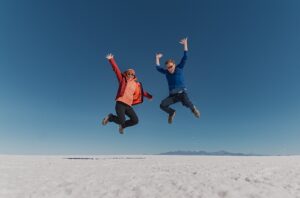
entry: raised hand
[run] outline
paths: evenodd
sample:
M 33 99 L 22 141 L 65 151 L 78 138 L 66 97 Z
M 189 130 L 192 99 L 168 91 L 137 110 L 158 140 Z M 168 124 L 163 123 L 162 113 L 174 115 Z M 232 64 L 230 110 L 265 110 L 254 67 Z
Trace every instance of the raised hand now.
M 160 64 L 160 58 L 164 55 L 161 53 L 157 53 L 156 56 L 156 65 L 159 66 Z
M 112 59 L 114 57 L 113 54 L 109 53 L 106 57 L 108 60 Z
M 189 39 L 185 38 L 183 39 L 179 42 L 179 43 L 183 45 L 184 45 L 184 50 L 187 51 L 188 51 L 188 41 L 187 40 Z
M 183 38 L 180 42 L 181 44 L 186 45 L 187 45 L 187 38 Z
M 156 56 L 156 58 L 160 59 L 161 57 L 162 59 L 163 54 L 161 53 L 157 53 Z

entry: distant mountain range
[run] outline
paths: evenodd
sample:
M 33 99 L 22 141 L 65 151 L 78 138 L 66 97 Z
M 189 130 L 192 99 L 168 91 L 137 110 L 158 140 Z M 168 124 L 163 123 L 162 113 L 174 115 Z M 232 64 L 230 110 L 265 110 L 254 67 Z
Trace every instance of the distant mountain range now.
M 264 156 L 260 154 L 252 154 L 238 153 L 234 153 L 221 150 L 221 151 L 212 152 L 202 151 L 172 151 L 158 154 L 161 155 L 200 155 L 217 156 Z

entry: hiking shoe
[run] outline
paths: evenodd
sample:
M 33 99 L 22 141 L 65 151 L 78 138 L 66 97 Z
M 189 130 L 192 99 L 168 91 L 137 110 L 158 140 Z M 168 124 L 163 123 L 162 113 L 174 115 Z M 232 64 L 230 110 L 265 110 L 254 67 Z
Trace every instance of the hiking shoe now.
M 192 111 L 192 113 L 196 116 L 194 117 L 200 118 L 200 112 L 195 106 Z
M 107 125 L 107 123 L 108 123 L 110 118 L 112 114 L 110 114 L 106 116 L 102 121 L 102 125 Z
M 172 115 L 171 113 L 168 117 L 168 123 L 171 124 L 172 123 L 176 113 L 175 114 L 175 110 Z
M 124 129 L 121 124 L 120 126 L 119 124 L 119 132 L 120 134 L 124 134 Z

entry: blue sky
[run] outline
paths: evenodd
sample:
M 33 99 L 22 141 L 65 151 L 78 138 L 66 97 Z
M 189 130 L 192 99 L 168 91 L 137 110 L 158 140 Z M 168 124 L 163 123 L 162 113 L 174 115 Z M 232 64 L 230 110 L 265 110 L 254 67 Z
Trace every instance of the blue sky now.
M 191 1 L 140 1 L 136 0 L 122 1 L 40 1 L 2 0 L 0 7 L 0 153 L 5 154 L 149 154 L 175 150 L 205 150 L 209 151 L 224 150 L 235 152 L 271 154 L 300 154 L 299 140 L 300 136 L 300 77 L 300 36 L 300 2 L 295 0 L 285 1 L 281 0 L 227 1 Z M 104 127 L 99 124 L 102 118 L 114 110 L 117 81 L 105 57 L 109 53 L 113 53 L 121 69 L 134 68 L 145 89 L 154 95 L 154 100 L 135 107 L 140 120 L 139 125 L 126 129 L 125 135 L 119 135 L 117 126 L 113 124 Z M 201 119 L 195 119 L 188 109 L 179 104 L 173 105 L 177 112 L 173 125 L 167 124 L 167 115 L 159 109 L 160 101 L 167 96 L 168 91 L 166 78 L 155 70 L 155 52 L 162 52 L 165 58 L 173 58 L 179 62 L 182 55 L 182 46 L 177 42 L 186 35 L 189 39 L 189 58 L 184 72 L 189 95 L 194 104 L 201 110 L 202 115 Z

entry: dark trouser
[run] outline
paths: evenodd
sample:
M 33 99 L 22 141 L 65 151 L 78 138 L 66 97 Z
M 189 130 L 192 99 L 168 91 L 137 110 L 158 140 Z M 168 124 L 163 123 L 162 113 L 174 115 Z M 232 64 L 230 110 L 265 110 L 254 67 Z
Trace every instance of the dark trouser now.
M 171 94 L 161 102 L 160 107 L 162 110 L 166 112 L 170 115 L 172 115 L 175 111 L 175 110 L 169 107 L 171 105 L 175 103 L 180 102 L 185 106 L 188 108 L 190 108 L 192 111 L 194 108 L 194 106 L 188 97 L 187 93 L 186 92 L 182 92 L 182 93 Z
M 122 125 L 123 128 L 129 127 L 137 124 L 138 122 L 138 118 L 135 112 L 132 107 L 124 103 L 117 101 L 116 104 L 115 108 L 117 115 L 118 116 L 112 115 L 110 116 L 109 121 L 117 124 Z M 125 115 L 126 115 L 131 119 L 127 120 L 126 120 Z

